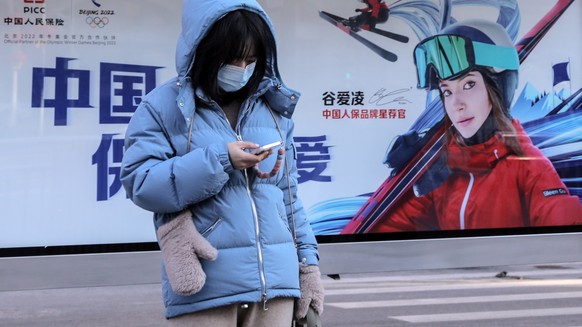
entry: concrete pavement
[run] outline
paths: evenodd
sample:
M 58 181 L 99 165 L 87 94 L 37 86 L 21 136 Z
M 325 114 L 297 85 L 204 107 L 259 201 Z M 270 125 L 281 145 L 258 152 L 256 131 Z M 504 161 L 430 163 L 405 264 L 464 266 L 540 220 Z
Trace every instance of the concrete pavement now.
M 101 327 L 116 326 L 164 326 L 166 321 L 163 317 L 163 306 L 161 298 L 160 273 L 160 252 L 143 252 L 141 253 L 125 253 L 15 258 L 0 258 L 0 326 L 6 327 L 19 326 L 57 326 L 61 327 L 76 326 L 97 326 Z M 579 269 L 582 276 L 582 263 L 555 264 L 531 266 L 495 267 L 486 267 L 470 269 L 424 270 L 409 272 L 400 272 L 365 274 L 342 276 L 342 283 L 351 280 L 355 282 L 370 283 L 376 278 L 387 279 L 404 283 L 411 280 L 428 280 L 445 276 L 449 278 L 491 278 L 503 271 L 507 272 L 505 278 L 518 278 L 539 277 L 548 278 Z M 338 282 L 324 276 L 324 285 Z

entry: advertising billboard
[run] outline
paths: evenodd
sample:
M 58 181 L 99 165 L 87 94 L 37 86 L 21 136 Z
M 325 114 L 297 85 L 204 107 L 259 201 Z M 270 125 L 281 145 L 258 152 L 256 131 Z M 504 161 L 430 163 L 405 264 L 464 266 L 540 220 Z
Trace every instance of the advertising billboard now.
M 459 236 L 506 235 L 552 231 L 581 231 L 582 159 L 582 43 L 577 35 L 582 27 L 581 2 L 560 0 L 406 0 L 392 1 L 319 0 L 259 1 L 272 18 L 277 34 L 280 74 L 287 85 L 302 94 L 294 116 L 300 194 L 312 226 L 321 243 L 351 240 L 379 240 Z M 0 79 L 0 147 L 3 159 L 0 168 L 0 248 L 15 248 L 156 242 L 150 214 L 129 201 L 119 179 L 125 130 L 133 112 L 147 92 L 176 75 L 174 62 L 176 39 L 180 29 L 181 3 L 144 0 L 106 1 L 9 0 L 0 2 L 2 25 L 0 56 L 4 66 Z M 491 68 L 479 73 L 480 81 L 491 80 L 511 87 L 499 91 L 501 102 L 510 102 L 499 109 L 510 125 L 502 128 L 495 121 L 490 97 L 465 102 L 486 103 L 485 115 L 469 114 L 455 117 L 445 105 L 458 94 L 451 88 L 472 89 L 476 82 L 458 84 L 477 66 Z M 512 44 L 499 41 L 501 33 L 489 31 L 490 25 L 499 25 Z M 467 34 L 450 26 L 472 26 L 475 30 Z M 448 41 L 433 37 L 448 30 Z M 510 50 L 517 49 L 514 62 Z

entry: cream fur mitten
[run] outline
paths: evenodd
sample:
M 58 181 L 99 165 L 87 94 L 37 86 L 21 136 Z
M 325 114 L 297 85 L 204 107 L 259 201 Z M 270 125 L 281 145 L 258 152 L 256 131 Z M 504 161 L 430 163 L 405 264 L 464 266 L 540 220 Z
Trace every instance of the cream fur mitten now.
M 164 261 L 169 281 L 174 292 L 185 296 L 197 293 L 204 285 L 206 280 L 206 276 L 202 268 L 199 258 L 210 260 L 215 260 L 217 256 L 218 252 L 197 230 L 192 221 L 192 215 L 190 210 L 186 209 L 175 218 L 159 227 L 156 232 Z
M 298 321 L 306 316 L 310 306 L 314 309 L 317 314 L 321 314 L 323 312 L 324 290 L 321 278 L 321 274 L 318 266 L 314 265 L 307 265 L 299 264 L 300 274 L 300 282 L 301 298 L 296 300 L 295 307 L 295 317 Z

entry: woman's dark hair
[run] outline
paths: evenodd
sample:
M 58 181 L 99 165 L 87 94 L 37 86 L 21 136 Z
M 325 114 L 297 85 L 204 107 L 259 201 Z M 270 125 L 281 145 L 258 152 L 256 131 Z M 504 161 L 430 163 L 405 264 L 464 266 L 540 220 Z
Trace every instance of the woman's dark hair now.
M 246 10 L 237 10 L 229 13 L 217 21 L 213 25 L 197 47 L 194 62 L 190 75 L 194 87 L 201 87 L 208 96 L 219 103 L 228 103 L 236 98 L 245 98 L 256 91 L 265 73 L 267 64 L 275 54 L 275 40 L 269 27 L 259 14 Z M 231 93 L 225 92 L 218 86 L 217 75 L 220 68 L 234 61 L 247 58 L 251 54 L 255 55 L 257 59 L 254 72 L 248 83 L 241 90 Z
M 492 106 L 492 112 L 496 130 L 502 135 L 504 144 L 511 149 L 513 153 L 521 157 L 524 153 L 519 143 L 519 138 L 510 118 L 506 114 L 509 110 L 509 108 L 505 108 L 503 97 L 499 89 L 489 75 L 496 73 L 491 70 L 483 68 L 485 69 L 476 69 L 483 77 L 488 95 L 489 100 Z M 453 139 L 459 144 L 463 146 L 466 145 L 461 135 L 453 128 L 447 128 L 445 135 L 446 145 Z M 452 123 L 445 111 L 445 125 L 452 127 Z M 441 100 L 444 104 L 443 96 L 441 92 Z

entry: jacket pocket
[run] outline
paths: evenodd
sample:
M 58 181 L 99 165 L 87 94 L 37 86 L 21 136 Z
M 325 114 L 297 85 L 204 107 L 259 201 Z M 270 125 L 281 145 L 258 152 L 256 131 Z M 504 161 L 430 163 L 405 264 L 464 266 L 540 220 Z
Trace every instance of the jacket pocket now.
M 200 233 L 203 237 L 207 238 L 216 228 L 222 221 L 222 217 L 218 217 L 211 225 L 201 230 Z
M 280 219 L 282 224 L 286 227 L 290 234 L 293 235 L 291 227 L 286 215 L 285 206 L 281 204 L 282 205 L 278 205 L 278 215 Z

